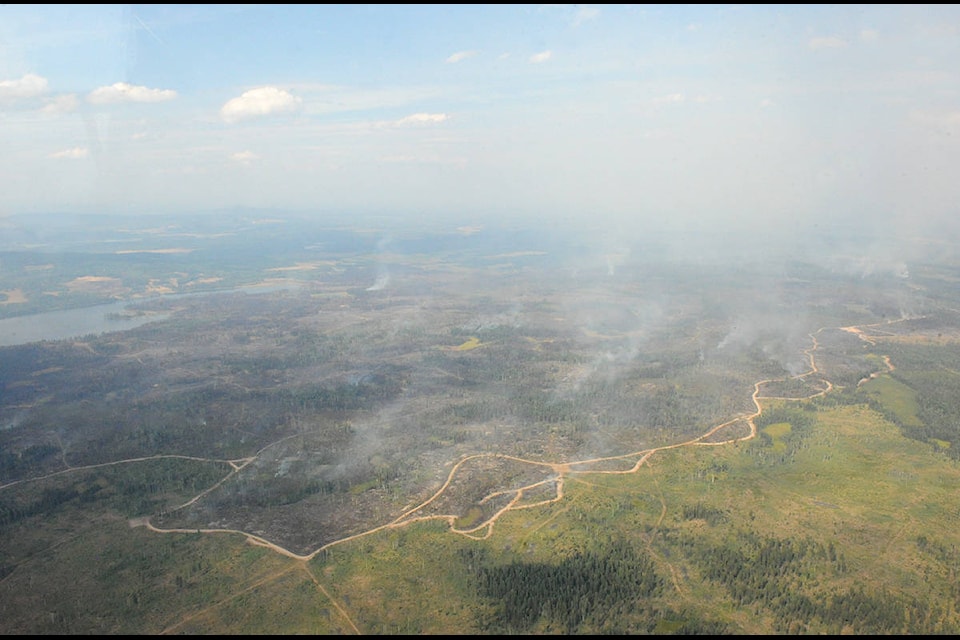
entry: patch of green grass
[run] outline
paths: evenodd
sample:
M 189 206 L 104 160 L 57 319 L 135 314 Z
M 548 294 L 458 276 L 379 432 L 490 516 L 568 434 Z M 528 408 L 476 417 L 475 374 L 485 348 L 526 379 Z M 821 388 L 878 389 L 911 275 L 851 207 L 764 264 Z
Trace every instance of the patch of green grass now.
M 788 445 L 782 439 L 788 436 L 791 430 L 791 425 L 787 422 L 780 422 L 763 427 L 763 432 L 767 434 L 772 440 L 772 447 L 775 452 L 782 452 L 786 450 Z
M 886 374 L 882 374 L 862 384 L 861 391 L 874 399 L 886 410 L 890 411 L 904 426 L 911 427 L 921 426 L 922 423 L 918 416 L 918 408 L 915 391 L 905 384 Z
M 469 509 L 465 515 L 457 519 L 456 526 L 459 529 L 465 529 L 471 527 L 477 523 L 483 514 L 482 509 L 474 506 Z

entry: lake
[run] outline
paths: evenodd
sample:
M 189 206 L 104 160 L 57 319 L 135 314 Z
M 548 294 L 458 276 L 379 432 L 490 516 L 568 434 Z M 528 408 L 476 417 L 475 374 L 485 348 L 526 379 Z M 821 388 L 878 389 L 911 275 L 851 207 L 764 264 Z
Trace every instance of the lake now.
M 57 340 L 75 338 L 87 335 L 132 329 L 149 322 L 166 319 L 170 314 L 150 313 L 139 315 L 128 315 L 124 312 L 131 306 L 141 303 L 146 300 L 127 300 L 75 309 L 59 310 L 9 318 L 0 319 L 0 347 L 20 345 L 43 340 Z M 257 285 L 226 290 L 180 294 L 171 294 L 162 298 L 178 298 L 190 296 L 240 292 L 255 294 L 298 288 L 294 282 L 282 285 L 270 286 Z

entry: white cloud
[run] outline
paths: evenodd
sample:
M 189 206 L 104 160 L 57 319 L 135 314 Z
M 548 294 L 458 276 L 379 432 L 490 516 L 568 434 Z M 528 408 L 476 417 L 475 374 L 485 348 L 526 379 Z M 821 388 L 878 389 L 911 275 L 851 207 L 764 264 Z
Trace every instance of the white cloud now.
M 93 104 L 105 104 L 125 102 L 132 102 L 149 103 L 166 101 L 174 99 L 177 95 L 176 91 L 168 89 L 153 89 L 143 86 L 138 86 L 123 82 L 118 82 L 111 85 L 97 88 L 88 94 L 87 101 Z
M 808 45 L 810 49 L 817 50 L 835 48 L 841 48 L 847 46 L 847 42 L 839 37 L 833 36 L 823 36 L 819 37 L 814 37 L 809 40 Z
M 230 158 L 235 161 L 245 164 L 248 164 L 254 160 L 259 159 L 259 156 L 255 153 L 249 150 L 243 150 L 245 151 L 236 152 L 231 154 Z
M 775 105 L 776 104 L 772 99 L 766 98 L 759 103 L 760 108 L 767 108 Z
M 397 120 L 395 124 L 400 126 L 411 125 L 429 124 L 438 123 L 446 121 L 449 117 L 446 113 L 416 113 Z
M 65 94 L 56 96 L 47 100 L 47 104 L 40 110 L 44 113 L 55 115 L 72 112 L 77 108 L 78 100 L 75 94 Z
M 302 99 L 274 86 L 265 86 L 246 91 L 241 96 L 232 99 L 225 103 L 219 113 L 226 123 L 234 123 L 247 119 L 275 114 L 295 112 L 301 108 Z
M 44 78 L 35 74 L 27 74 L 17 80 L 12 80 L 0 81 L 0 100 L 9 100 L 36 97 L 45 93 L 47 89 L 48 81 Z
M 860 33 L 860 37 L 861 41 L 868 42 L 874 42 L 878 40 L 880 36 L 879 32 L 877 30 L 868 28 L 863 28 Z
M 75 147 L 75 148 L 64 150 L 50 154 L 48 157 L 56 159 L 82 159 L 88 157 L 89 153 L 89 149 L 82 147 Z
M 540 52 L 533 55 L 529 58 L 529 62 L 536 64 L 544 62 L 550 59 L 552 55 L 552 51 L 548 50 L 546 51 Z
M 451 64 L 456 63 L 473 56 L 477 54 L 477 51 L 473 50 L 467 51 L 460 51 L 453 54 L 449 56 L 446 60 L 446 62 Z

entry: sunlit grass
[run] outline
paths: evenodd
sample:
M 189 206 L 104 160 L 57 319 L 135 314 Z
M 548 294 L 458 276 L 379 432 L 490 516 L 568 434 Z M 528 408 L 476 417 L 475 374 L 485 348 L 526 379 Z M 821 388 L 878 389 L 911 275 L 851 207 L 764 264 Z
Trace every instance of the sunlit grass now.
M 786 450 L 786 443 L 782 440 L 791 432 L 791 425 L 787 422 L 782 422 L 769 425 L 763 429 L 763 432 L 770 436 L 773 442 L 772 447 L 775 452 L 781 452 Z
M 895 414 L 900 421 L 906 426 L 921 426 L 922 422 L 917 415 L 918 408 L 914 391 L 907 385 L 886 374 L 881 374 L 863 384 L 862 391 L 873 397 L 884 407 Z
M 468 351 L 476 348 L 482 345 L 478 337 L 471 337 L 466 341 L 458 346 L 452 347 L 446 347 L 446 350 L 455 351 Z

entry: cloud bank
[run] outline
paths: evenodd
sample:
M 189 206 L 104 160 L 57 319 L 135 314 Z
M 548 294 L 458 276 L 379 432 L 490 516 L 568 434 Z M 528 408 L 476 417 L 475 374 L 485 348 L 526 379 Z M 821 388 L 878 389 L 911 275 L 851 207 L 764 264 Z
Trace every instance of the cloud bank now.
M 226 102 L 220 110 L 220 114 L 223 120 L 229 124 L 236 123 L 245 120 L 279 114 L 298 112 L 302 104 L 302 99 L 286 91 L 272 86 L 265 86 L 246 91 L 241 95 Z
M 0 81 L 0 100 L 11 100 L 38 97 L 47 91 L 48 80 L 36 74 L 27 74 L 19 79 L 13 80 Z
M 453 54 L 449 56 L 446 60 L 446 62 L 452 64 L 456 63 L 473 56 L 478 52 L 471 50 L 467 51 L 460 51 Z
M 438 123 L 446 121 L 448 119 L 448 115 L 444 113 L 416 113 L 397 120 L 395 124 L 399 126 L 430 124 Z
M 87 101 L 93 104 L 108 104 L 128 102 L 141 103 L 152 103 L 168 101 L 176 98 L 178 92 L 168 89 L 153 89 L 143 86 L 138 86 L 123 82 L 118 82 L 111 85 L 97 88 L 87 95 Z
M 534 64 L 544 63 L 552 57 L 552 52 L 549 50 L 546 51 L 540 52 L 532 55 L 529 59 L 530 62 Z

